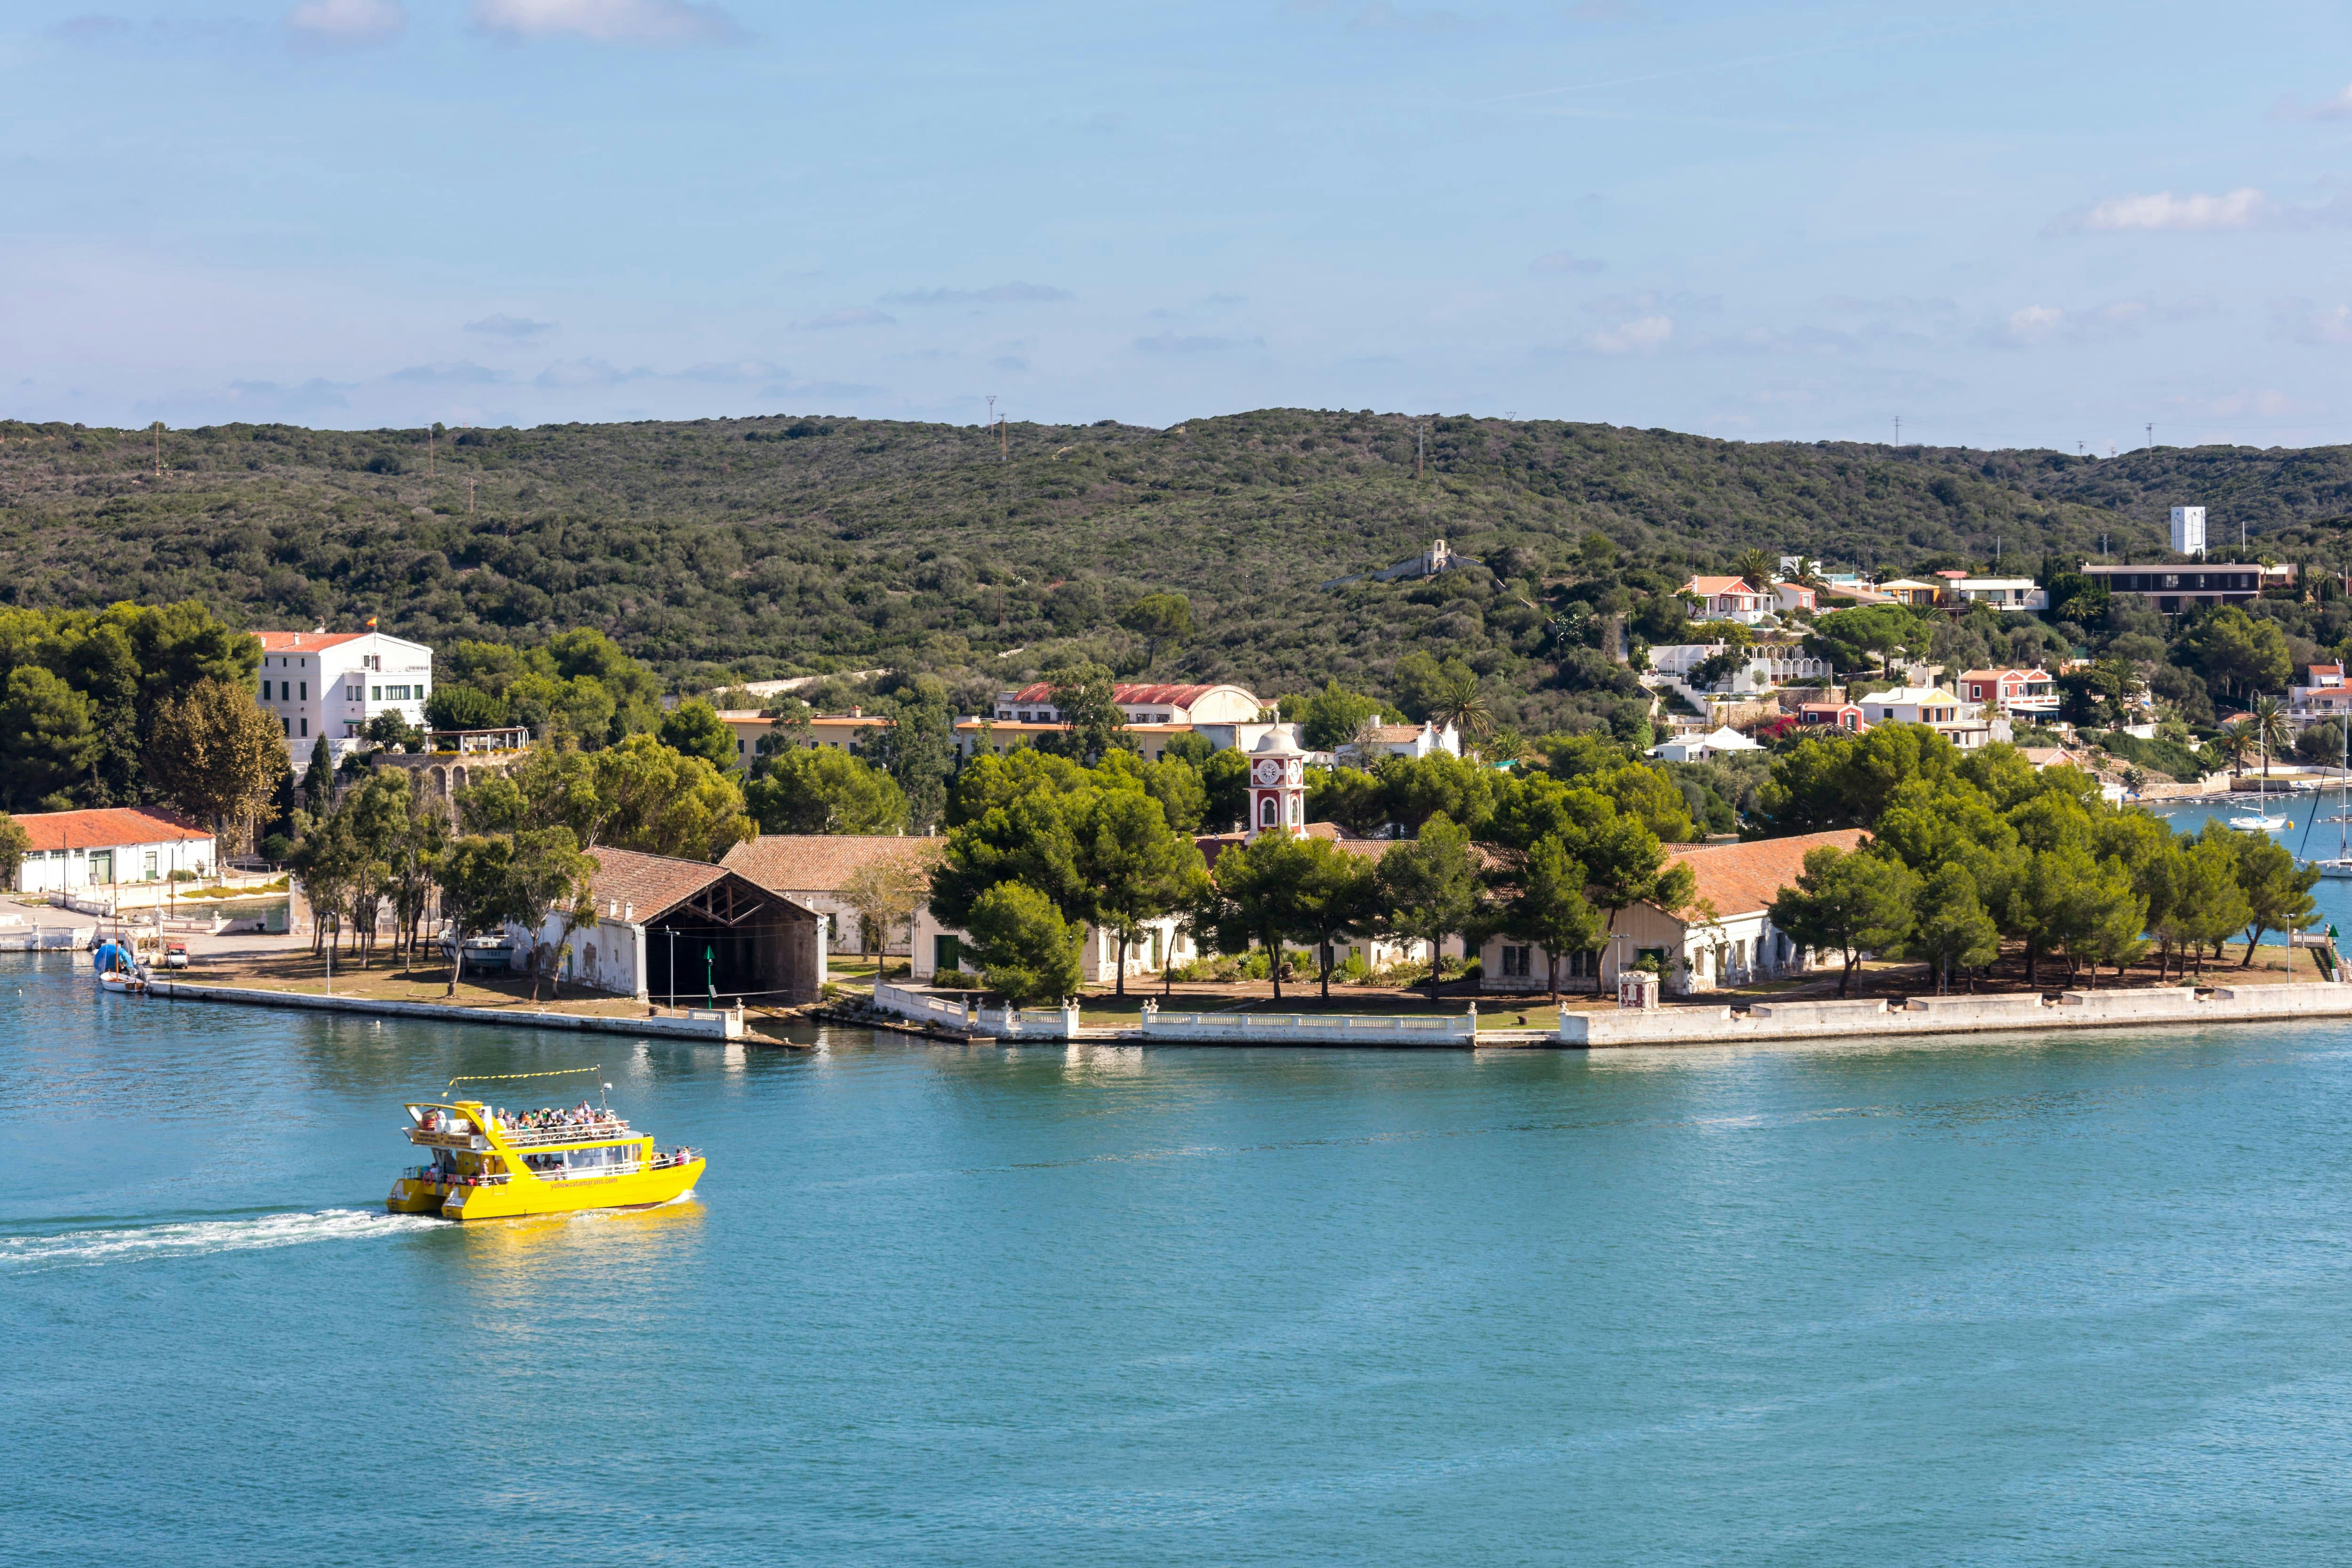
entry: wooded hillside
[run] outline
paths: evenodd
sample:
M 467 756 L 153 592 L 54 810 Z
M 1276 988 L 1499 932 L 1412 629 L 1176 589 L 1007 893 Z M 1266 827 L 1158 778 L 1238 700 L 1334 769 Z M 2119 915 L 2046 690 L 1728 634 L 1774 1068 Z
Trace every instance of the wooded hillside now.
M 159 479 L 152 434 L 0 423 L 0 602 L 51 606 L 198 599 L 248 625 L 362 621 L 440 645 L 468 637 L 531 642 L 572 626 L 596 626 L 681 684 L 884 664 L 962 673 L 975 682 L 1019 674 L 1072 638 L 1117 668 L 1140 668 L 1144 639 L 1116 626 L 1124 605 L 1155 589 L 1189 595 L 1199 635 L 1159 655 L 1154 672 L 1242 679 L 1268 693 L 1340 681 L 1379 691 L 1407 652 L 1461 657 L 1524 704 L 1530 730 L 1559 716 L 1545 586 L 1567 575 L 1719 566 L 1748 545 L 1880 569 L 1991 559 L 2030 573 L 2046 552 L 2160 553 L 2169 504 L 2205 502 L 2218 541 L 2244 515 L 2264 546 L 2333 558 L 2352 497 L 2352 451 L 2161 450 L 2101 461 L 2059 454 L 1717 441 L 1681 434 L 1539 421 L 1429 419 L 1426 470 L 1416 476 L 1416 419 L 1276 408 L 1171 427 L 1011 426 L 1002 463 L 992 432 L 959 426 L 803 416 L 441 432 L 341 432 L 239 425 L 163 434 Z M 1438 535 L 1493 566 L 1427 584 L 1317 585 L 1402 560 Z

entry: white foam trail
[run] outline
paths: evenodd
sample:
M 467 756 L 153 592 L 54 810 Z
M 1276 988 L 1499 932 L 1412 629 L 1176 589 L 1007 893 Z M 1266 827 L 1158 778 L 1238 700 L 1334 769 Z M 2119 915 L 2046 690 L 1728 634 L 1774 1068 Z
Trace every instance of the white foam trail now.
M 448 1223 L 428 1215 L 344 1209 L 331 1209 L 307 1213 L 287 1213 L 241 1220 L 179 1222 L 134 1228 L 69 1232 L 54 1235 L 0 1238 L 0 1268 L 87 1266 L 110 1262 L 181 1258 L 399 1234 L 444 1226 Z

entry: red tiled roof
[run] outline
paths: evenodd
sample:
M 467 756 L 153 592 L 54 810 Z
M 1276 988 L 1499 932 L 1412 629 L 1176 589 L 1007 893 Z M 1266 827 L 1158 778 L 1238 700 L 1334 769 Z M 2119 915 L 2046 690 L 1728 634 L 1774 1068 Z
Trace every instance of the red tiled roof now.
M 1701 575 L 1691 578 L 1684 591 L 1706 596 L 1732 594 L 1742 594 L 1750 596 L 1759 596 L 1755 589 L 1744 578 L 1735 575 L 1723 576 Z
M 1852 852 L 1864 836 L 1857 828 L 1734 844 L 1666 846 L 1668 855 L 1692 868 L 1696 880 L 1696 899 L 1711 904 L 1718 917 L 1762 911 L 1782 889 L 1794 884 L 1809 850 L 1826 845 Z
M 1161 705 L 1188 706 L 1218 688 L 1213 684 L 1114 684 L 1111 700 L 1121 705 Z M 1012 700 L 1018 702 L 1051 701 L 1052 683 L 1037 681 L 1013 693 Z
M 26 829 L 29 850 L 47 852 L 213 838 L 212 833 L 190 819 L 164 809 L 147 807 L 94 809 L 17 816 L 15 820 Z
M 728 868 L 717 865 L 601 847 L 587 851 L 598 868 L 592 885 L 592 895 L 600 906 L 612 901 L 635 906 L 634 918 L 640 921 L 651 919 L 729 875 Z
M 777 893 L 838 891 L 860 868 L 876 862 L 897 860 L 927 868 L 943 857 L 946 843 L 940 838 L 839 835 L 819 836 L 766 835 L 731 847 L 719 864 Z
M 370 635 L 366 633 L 337 633 L 265 631 L 252 634 L 261 642 L 265 653 L 313 652 L 331 647 Z

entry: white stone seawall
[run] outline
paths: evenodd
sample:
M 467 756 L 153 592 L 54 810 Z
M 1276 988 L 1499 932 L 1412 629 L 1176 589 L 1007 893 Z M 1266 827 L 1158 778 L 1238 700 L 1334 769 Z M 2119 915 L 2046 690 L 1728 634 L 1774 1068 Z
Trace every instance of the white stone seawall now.
M 2153 989 L 2068 992 L 2053 1004 L 2037 994 L 1919 996 L 1896 1008 L 1882 999 L 1759 1003 L 1748 1012 L 1701 1006 L 1561 1014 L 1557 1037 L 1562 1046 L 1590 1048 L 1648 1046 L 1717 1046 L 1763 1040 L 1867 1038 L 2143 1025 L 2210 1025 L 2352 1015 L 2352 984 L 2318 983 L 2220 988 L 2205 998 L 2185 986 Z
M 450 1005 L 389 1001 L 194 984 L 159 978 L 150 979 L 149 995 L 156 997 L 415 1018 L 444 1023 L 488 1025 L 565 1031 L 710 1040 L 735 1040 L 745 1037 L 742 1015 L 735 1010 L 692 1010 L 683 1018 L 624 1018 L 535 1011 L 503 1012 Z

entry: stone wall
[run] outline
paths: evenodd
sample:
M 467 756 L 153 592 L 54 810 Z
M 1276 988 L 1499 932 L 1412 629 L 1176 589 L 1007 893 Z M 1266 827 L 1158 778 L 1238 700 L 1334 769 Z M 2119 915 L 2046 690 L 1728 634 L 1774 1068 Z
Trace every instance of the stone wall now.
M 1739 1014 L 1727 1007 L 1680 1006 L 1651 1011 L 1562 1012 L 1557 1037 L 1561 1045 L 1593 1048 L 1648 1045 L 1713 1046 L 1779 1039 L 1856 1038 L 2164 1024 L 2207 1025 L 2319 1016 L 2352 1016 L 2352 984 L 2317 983 L 2219 989 L 2202 998 L 2188 987 L 2067 992 L 2053 1005 L 2037 994 L 1916 997 L 1898 1008 L 1878 999 L 1759 1004 Z

